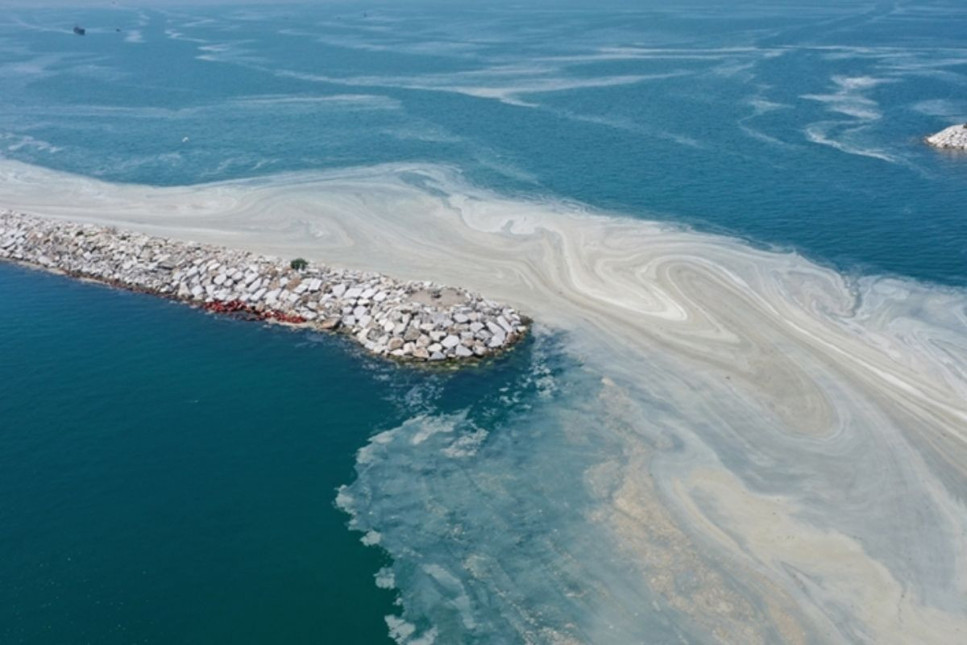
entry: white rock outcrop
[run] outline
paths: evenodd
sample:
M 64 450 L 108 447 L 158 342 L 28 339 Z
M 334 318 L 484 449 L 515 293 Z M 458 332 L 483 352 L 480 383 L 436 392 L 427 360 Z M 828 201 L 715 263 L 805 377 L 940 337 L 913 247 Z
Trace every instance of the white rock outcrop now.
M 497 304 L 471 292 L 421 281 L 401 282 L 380 274 L 338 269 L 308 263 L 304 268 L 293 268 L 288 261 L 237 250 L 155 237 L 102 226 L 47 219 L 0 209 L 0 260 L 21 262 L 83 278 L 191 303 L 219 313 L 232 313 L 348 335 L 374 354 L 410 361 L 452 361 L 483 357 L 506 349 L 527 335 L 529 321 L 514 309 Z
M 926 138 L 926 142 L 935 147 L 943 149 L 948 149 L 967 150 L 967 124 L 959 124 L 947 128 L 937 133 Z

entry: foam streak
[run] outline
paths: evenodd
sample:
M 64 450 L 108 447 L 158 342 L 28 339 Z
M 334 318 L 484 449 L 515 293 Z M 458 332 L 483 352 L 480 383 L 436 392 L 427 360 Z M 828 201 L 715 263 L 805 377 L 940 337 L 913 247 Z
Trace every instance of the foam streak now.
M 569 638 L 619 643 L 644 625 L 677 625 L 665 633 L 732 642 L 959 642 L 967 635 L 967 512 L 967 295 L 897 279 L 867 278 L 854 283 L 793 253 L 759 251 L 737 241 L 632 219 L 587 213 L 578 206 L 508 199 L 464 184 L 456 173 L 436 166 L 405 165 L 288 175 L 183 188 L 121 187 L 4 161 L 0 204 L 26 212 L 118 224 L 152 233 L 236 246 L 274 255 L 307 257 L 341 265 L 460 284 L 508 302 L 566 334 L 566 351 L 598 379 L 600 392 L 591 407 L 569 409 L 565 400 L 554 413 L 566 437 L 587 439 L 591 465 L 560 452 L 534 455 L 512 493 L 547 490 L 527 473 L 581 466 L 581 471 L 558 486 L 580 486 L 595 502 L 578 523 L 547 544 L 547 580 L 565 579 L 581 588 L 569 595 L 571 625 L 544 625 L 553 632 L 530 631 L 554 615 L 527 608 L 527 598 L 514 598 L 520 619 L 510 627 L 539 641 Z M 498 603 L 502 577 L 475 577 L 470 560 L 430 570 L 462 619 L 436 629 L 477 630 L 485 602 Z M 387 526 L 373 526 L 399 563 L 408 557 Z M 501 574 L 523 576 L 533 561 L 513 563 L 510 549 Z M 412 624 L 420 604 L 403 590 L 404 618 Z M 384 447 L 365 453 L 379 463 L 394 453 Z M 619 608 L 602 593 L 621 588 Z M 583 575 L 558 578 L 576 567 Z M 607 569 L 617 556 L 626 566 Z M 488 584 L 492 594 L 475 593 Z

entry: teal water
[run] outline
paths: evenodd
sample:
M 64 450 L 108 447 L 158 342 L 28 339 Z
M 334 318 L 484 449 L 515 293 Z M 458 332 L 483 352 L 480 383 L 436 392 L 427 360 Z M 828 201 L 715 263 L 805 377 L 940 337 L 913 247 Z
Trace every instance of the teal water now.
M 926 148 L 920 138 L 967 117 L 967 10 L 953 2 L 836 3 L 594 3 L 559 5 L 497 4 L 313 5 L 8 10 L 0 19 L 0 157 L 113 182 L 172 186 L 401 162 L 440 165 L 494 194 L 580 203 L 631 218 L 657 219 L 790 250 L 854 276 L 894 275 L 957 290 L 967 285 L 967 159 Z M 603 422 L 590 401 L 601 386 L 544 336 L 498 363 L 459 374 L 428 373 L 371 361 L 342 341 L 218 318 L 164 302 L 0 264 L 0 641 L 30 643 L 387 642 L 387 622 L 399 642 L 507 642 L 545 628 L 588 637 L 591 622 L 619 625 L 660 596 L 643 582 L 626 579 L 626 562 L 600 552 L 584 473 L 619 450 L 618 442 L 583 434 Z M 667 607 L 612 635 L 612 642 L 703 642 L 706 634 Z M 686 450 L 671 402 L 646 397 L 637 402 L 650 428 L 643 441 L 678 456 Z M 720 438 L 710 451 L 754 479 L 757 466 Z M 75 22 L 89 29 L 83 39 L 69 33 Z
M 113 291 L 4 265 L 0 270 L 0 301 L 19 304 L 0 313 L 0 416 L 4 430 L 0 433 L 3 566 L 1 640 L 6 643 L 71 642 L 319 642 L 332 633 L 350 634 L 370 643 L 386 639 L 381 617 L 391 609 L 390 593 L 376 591 L 364 572 L 374 573 L 383 563 L 377 551 L 367 550 L 343 528 L 346 519 L 332 508 L 332 489 L 351 476 L 352 456 L 368 430 L 399 416 L 376 372 L 361 371 L 347 348 L 312 342 L 301 335 L 215 318 L 152 298 Z
M 375 588 L 372 577 L 389 561 L 378 551 L 364 547 L 345 527 L 347 516 L 333 506 L 336 487 L 352 479 L 355 453 L 372 432 L 404 421 L 421 402 L 428 410 L 475 401 L 487 413 L 486 392 L 504 387 L 522 370 L 512 363 L 458 375 L 429 374 L 370 361 L 348 343 L 208 315 L 176 304 L 0 264 L 0 302 L 13 303 L 0 311 L 0 527 L 0 546 L 4 554 L 0 590 L 0 640 L 5 643 L 262 642 L 379 642 L 387 640 L 383 616 L 394 612 L 392 592 Z

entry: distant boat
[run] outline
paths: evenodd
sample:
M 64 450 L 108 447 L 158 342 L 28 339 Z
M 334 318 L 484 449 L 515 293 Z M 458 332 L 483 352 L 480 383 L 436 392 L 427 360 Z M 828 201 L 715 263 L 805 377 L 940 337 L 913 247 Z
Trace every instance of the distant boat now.
M 73 31 L 74 34 L 82 36 L 86 34 L 86 29 L 80 26 L 74 26 Z

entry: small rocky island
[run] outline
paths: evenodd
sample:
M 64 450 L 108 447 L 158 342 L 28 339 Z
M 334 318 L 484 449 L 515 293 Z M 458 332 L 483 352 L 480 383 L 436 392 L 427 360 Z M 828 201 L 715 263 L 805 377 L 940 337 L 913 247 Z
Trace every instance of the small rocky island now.
M 0 258 L 136 291 L 149 293 L 194 304 L 214 312 L 240 315 L 313 329 L 348 334 L 372 353 L 405 361 L 453 361 L 485 357 L 507 349 L 526 335 L 529 321 L 510 307 L 501 306 L 468 291 L 420 281 L 401 282 L 380 274 L 318 266 L 301 259 L 288 261 L 241 251 L 132 233 L 110 227 L 48 219 L 0 209 Z
M 967 150 L 967 124 L 958 124 L 947 128 L 937 133 L 926 138 L 926 142 L 931 145 L 938 148 L 944 149 Z

